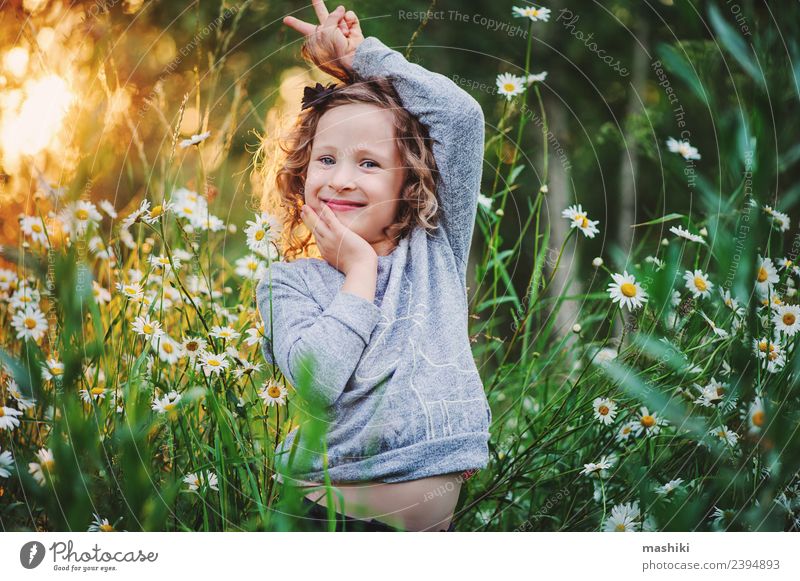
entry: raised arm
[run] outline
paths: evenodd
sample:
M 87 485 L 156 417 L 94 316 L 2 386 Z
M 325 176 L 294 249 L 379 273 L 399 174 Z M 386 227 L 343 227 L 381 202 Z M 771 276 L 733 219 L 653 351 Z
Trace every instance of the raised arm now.
M 256 291 L 257 305 L 265 325 L 266 338 L 262 345 L 264 356 L 269 363 L 275 363 L 295 387 L 303 356 L 312 355 L 316 362 L 316 373 L 313 379 L 312 389 L 324 404 L 331 406 L 340 396 L 357 365 L 380 317 L 380 308 L 365 298 L 340 290 L 325 310 L 310 297 L 307 287 L 298 270 L 287 263 L 275 262 L 258 285 Z
M 438 195 L 442 213 L 442 227 L 457 259 L 461 261 L 462 278 L 465 278 L 466 268 L 475 222 L 482 170 L 484 145 L 484 117 L 480 106 L 475 99 L 446 77 L 409 62 L 398 52 L 387 47 L 375 37 L 367 37 L 359 44 L 354 56 L 352 68 L 361 78 L 385 77 L 390 79 L 405 107 L 427 127 L 433 143 L 433 151 L 439 171 Z

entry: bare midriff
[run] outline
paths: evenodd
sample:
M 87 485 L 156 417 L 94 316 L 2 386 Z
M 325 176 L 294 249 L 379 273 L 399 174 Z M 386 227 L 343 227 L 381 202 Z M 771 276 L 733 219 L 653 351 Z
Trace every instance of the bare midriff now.
M 432 531 L 447 530 L 451 522 L 463 479 L 460 472 L 395 483 L 362 482 L 332 483 L 332 491 L 335 510 L 350 517 L 366 520 L 373 519 L 410 531 Z M 306 498 L 323 506 L 327 506 L 326 491 L 323 484 L 295 479 L 298 486 L 316 488 L 305 494 Z M 342 499 L 344 503 L 344 511 L 341 505 Z

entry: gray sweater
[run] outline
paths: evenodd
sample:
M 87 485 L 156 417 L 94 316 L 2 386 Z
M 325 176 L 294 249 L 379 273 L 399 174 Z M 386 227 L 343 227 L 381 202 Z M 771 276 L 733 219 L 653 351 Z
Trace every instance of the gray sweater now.
M 329 477 L 334 482 L 375 480 L 394 483 L 487 466 L 489 430 L 492 416 L 472 354 L 468 333 L 466 269 L 475 220 L 481 178 L 484 142 L 484 118 L 479 104 L 449 79 L 410 62 L 374 37 L 367 37 L 357 49 L 352 67 L 362 78 L 389 77 L 406 108 L 428 128 L 440 174 L 437 189 L 441 214 L 440 227 L 430 234 L 417 227 L 389 255 L 379 256 L 375 302 L 340 290 L 346 277 L 323 259 L 303 258 L 288 262 L 274 262 L 257 288 L 257 303 L 266 328 L 263 352 L 268 362 L 276 365 L 291 384 L 296 385 L 300 358 L 310 353 L 316 360 L 313 393 L 328 411 L 327 444 Z M 299 430 L 292 430 L 276 452 L 277 473 L 320 482 L 323 478 L 321 457 L 317 454 L 307 466 L 287 465 L 290 447 Z M 299 446 L 304 447 L 301 424 Z

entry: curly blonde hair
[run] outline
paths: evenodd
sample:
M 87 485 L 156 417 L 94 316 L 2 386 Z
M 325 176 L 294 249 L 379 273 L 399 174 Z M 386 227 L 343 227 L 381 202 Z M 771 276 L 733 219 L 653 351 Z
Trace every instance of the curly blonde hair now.
M 302 255 L 308 255 L 309 247 L 314 245 L 313 235 L 305 226 L 300 216 L 300 209 L 304 203 L 304 185 L 314 138 L 319 121 L 326 112 L 336 107 L 348 104 L 365 103 L 387 109 L 393 113 L 395 139 L 406 174 L 401 190 L 399 210 L 394 223 L 384 229 L 384 235 L 396 243 L 418 226 L 427 230 L 435 229 L 439 221 L 439 205 L 435 194 L 438 171 L 426 127 L 405 108 L 389 79 L 384 78 L 362 79 L 356 74 L 321 61 L 317 56 L 321 51 L 317 40 L 309 37 L 302 49 L 303 57 L 343 82 L 323 104 L 303 110 L 283 142 L 279 141 L 280 154 L 274 173 L 275 184 L 280 206 L 283 210 L 283 255 L 286 260 L 292 260 Z

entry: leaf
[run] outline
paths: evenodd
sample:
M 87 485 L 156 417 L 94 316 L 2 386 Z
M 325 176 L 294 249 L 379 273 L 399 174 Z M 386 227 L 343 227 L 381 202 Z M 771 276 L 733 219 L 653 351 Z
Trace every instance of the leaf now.
M 721 15 L 718 8 L 713 4 L 709 4 L 709 14 L 712 26 L 724 46 L 748 74 L 762 89 L 766 88 L 766 85 L 763 73 L 754 59 L 752 50 L 748 48 L 741 36 L 735 31 Z
M 676 213 L 671 213 L 659 218 L 643 223 L 635 224 L 631 225 L 631 228 L 642 226 L 646 226 L 664 223 L 665 222 L 686 217 L 685 215 Z
M 678 76 L 687 83 L 692 91 L 706 106 L 710 106 L 709 97 L 697 73 L 683 55 L 679 54 L 676 48 L 666 44 L 662 44 L 658 46 L 657 51 L 666 68 Z

